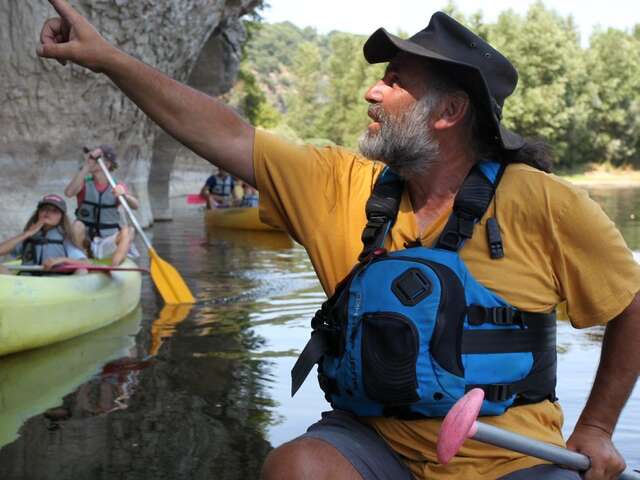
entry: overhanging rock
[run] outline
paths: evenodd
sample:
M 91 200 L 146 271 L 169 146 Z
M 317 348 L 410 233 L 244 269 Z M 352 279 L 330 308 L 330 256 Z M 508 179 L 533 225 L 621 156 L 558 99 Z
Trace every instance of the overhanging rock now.
M 64 67 L 55 62 L 39 59 L 35 54 L 40 29 L 45 19 L 56 14 L 47 2 L 10 2 L 0 2 L 0 154 L 0 201 L 4 207 L 0 220 L 0 238 L 5 238 L 21 229 L 41 196 L 47 193 L 60 193 L 82 162 L 81 146 L 102 143 L 113 143 L 121 160 L 117 179 L 128 183 L 143 203 L 138 217 L 145 226 L 153 221 L 151 204 L 157 204 L 160 213 L 168 191 L 168 175 L 171 171 L 173 157 L 158 155 L 164 143 L 176 150 L 175 142 L 169 142 L 135 105 L 126 98 L 106 77 L 72 65 Z M 261 0 L 152 0 L 72 0 L 72 4 L 84 14 L 106 38 L 130 54 L 184 83 L 189 79 L 197 83 L 194 66 L 201 64 L 205 70 L 203 90 L 217 95 L 230 87 L 238 68 L 240 44 L 244 39 L 239 18 L 257 7 Z M 153 170 L 151 200 L 147 187 L 153 157 Z M 71 211 L 76 201 L 71 200 Z

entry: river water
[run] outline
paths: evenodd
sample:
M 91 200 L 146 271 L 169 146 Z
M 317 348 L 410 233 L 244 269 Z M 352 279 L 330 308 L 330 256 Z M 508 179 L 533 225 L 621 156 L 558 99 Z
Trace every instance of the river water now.
M 148 279 L 143 282 L 142 306 L 126 318 L 96 332 L 52 346 L 0 359 L 0 480 L 47 479 L 257 479 L 261 463 L 270 449 L 301 433 L 328 407 L 312 375 L 293 400 L 290 396 L 290 369 L 309 336 L 309 320 L 325 298 L 303 249 L 280 233 L 206 231 L 201 210 L 176 206 L 174 222 L 156 224 L 150 232 L 158 253 L 182 273 L 199 301 L 193 308 L 164 308 Z M 565 413 L 565 433 L 569 435 L 588 394 L 597 365 L 603 329 L 573 330 L 567 322 L 558 324 L 558 394 Z M 639 191 L 634 189 L 597 189 L 590 192 L 616 222 L 632 249 L 640 249 Z M 613 439 L 631 467 L 640 468 L 640 388 L 636 388 L 620 419 Z

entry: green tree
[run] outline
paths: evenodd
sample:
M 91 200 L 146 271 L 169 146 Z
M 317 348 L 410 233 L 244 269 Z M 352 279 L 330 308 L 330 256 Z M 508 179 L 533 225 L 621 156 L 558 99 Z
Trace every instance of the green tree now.
M 327 64 L 327 101 L 322 113 L 321 123 L 323 136 L 338 144 L 354 148 L 367 123 L 367 105 L 363 98 L 364 92 L 372 81 L 370 67 L 361 53 L 365 38 L 349 34 L 333 32 L 330 36 L 330 55 Z
M 543 138 L 553 146 L 561 163 L 565 164 L 574 161 L 571 157 L 573 142 L 584 129 L 584 119 L 576 105 L 584 83 L 583 67 L 584 57 L 580 47 L 578 33 L 572 20 L 563 18 L 539 2 L 531 6 L 525 19 L 510 11 L 501 14 L 498 21 L 489 31 L 489 41 L 500 51 L 513 61 L 519 73 L 519 83 L 515 94 L 505 102 L 504 121 L 507 126 L 528 137 Z
M 313 42 L 302 42 L 295 53 L 291 70 L 293 77 L 292 87 L 286 98 L 287 111 L 286 116 L 286 121 L 298 134 L 302 139 L 316 137 L 320 127 L 319 122 L 319 114 L 325 100 L 324 90 L 322 86 L 322 71 L 323 67 L 319 47 Z
M 281 115 L 273 106 L 268 103 L 266 96 L 258 84 L 254 75 L 245 67 L 240 69 L 237 80 L 241 83 L 235 87 L 241 88 L 242 94 L 236 104 L 246 118 L 252 125 L 264 128 L 273 128 L 281 121 Z
M 640 24 L 629 33 L 613 30 L 595 33 L 588 50 L 581 49 L 577 27 L 571 17 L 562 17 L 539 2 L 532 5 L 524 17 L 509 10 L 503 12 L 495 23 L 486 23 L 480 13 L 464 13 L 451 1 L 444 10 L 502 51 L 518 68 L 520 80 L 514 95 L 507 99 L 503 121 L 507 126 L 528 137 L 542 137 L 555 148 L 560 165 L 568 166 L 586 162 L 639 163 L 640 119 Z M 384 65 L 368 66 L 362 55 L 364 37 L 338 32 L 320 36 L 313 28 L 301 29 L 290 23 L 253 25 L 239 84 L 243 85 L 243 99 L 237 103 L 253 124 L 276 125 L 291 138 L 321 145 L 333 142 L 354 148 L 367 123 L 366 104 L 362 99 L 366 89 L 381 77 Z M 279 120 L 274 108 L 282 114 Z
M 590 133 L 590 145 L 592 149 L 594 160 L 605 161 L 615 165 L 631 164 L 640 168 L 640 82 L 640 39 L 630 34 L 612 28 L 602 32 L 598 31 L 591 37 L 591 46 L 587 55 L 586 70 L 589 74 L 590 83 L 585 94 L 586 100 L 591 106 L 587 126 Z

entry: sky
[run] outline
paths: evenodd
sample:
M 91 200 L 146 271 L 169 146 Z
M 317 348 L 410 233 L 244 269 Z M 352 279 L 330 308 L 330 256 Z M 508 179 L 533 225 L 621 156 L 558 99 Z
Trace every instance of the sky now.
M 412 34 L 422 29 L 427 25 L 431 14 L 447 5 L 447 0 L 430 1 L 425 0 L 265 0 L 271 6 L 263 10 L 262 15 L 267 22 L 271 23 L 289 21 L 300 27 L 310 26 L 316 28 L 320 34 L 334 30 L 362 34 L 370 34 L 381 26 L 392 32 L 401 31 Z M 623 30 L 629 30 L 635 25 L 640 23 L 640 3 L 636 0 L 609 0 L 605 1 L 583 0 L 545 0 L 543 4 L 564 16 L 572 15 L 580 31 L 583 46 L 587 46 L 590 34 L 595 26 L 612 27 Z M 482 10 L 484 19 L 489 22 L 495 21 L 500 13 L 510 8 L 523 15 L 535 0 L 456 0 L 455 4 L 465 15 Z

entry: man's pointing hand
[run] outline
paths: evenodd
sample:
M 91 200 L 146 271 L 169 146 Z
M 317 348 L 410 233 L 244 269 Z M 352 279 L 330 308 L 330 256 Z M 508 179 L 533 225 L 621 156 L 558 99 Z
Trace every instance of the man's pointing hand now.
M 48 0 L 58 13 L 60 17 L 47 19 L 41 31 L 40 39 L 41 45 L 37 47 L 37 54 L 41 57 L 54 59 L 63 65 L 70 61 L 99 73 L 102 69 L 102 62 L 113 48 L 95 29 L 90 23 L 64 0 Z

